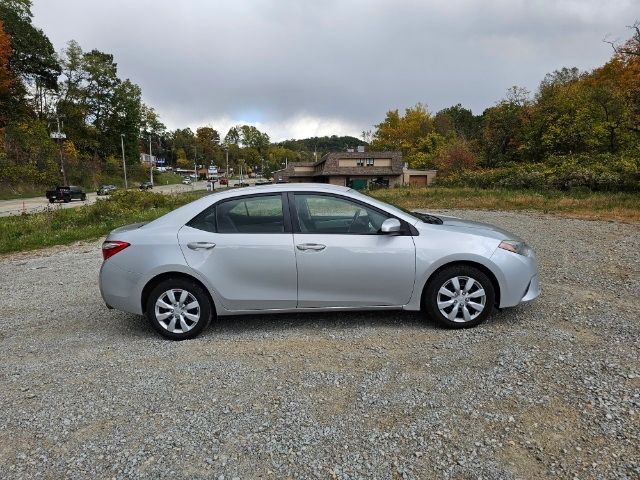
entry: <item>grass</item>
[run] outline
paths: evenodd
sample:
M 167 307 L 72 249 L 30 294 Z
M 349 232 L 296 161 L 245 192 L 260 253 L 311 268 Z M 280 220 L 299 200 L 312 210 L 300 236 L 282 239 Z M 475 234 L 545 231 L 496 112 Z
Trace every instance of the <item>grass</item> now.
M 183 180 L 182 176 L 177 174 L 168 172 L 162 173 L 154 173 L 154 185 L 170 185 L 181 184 Z
M 613 220 L 625 222 L 640 222 L 640 194 L 636 193 L 614 192 L 615 193 L 574 191 L 565 192 L 555 191 L 547 191 L 539 192 L 528 190 L 484 189 L 462 188 L 430 187 L 428 188 L 405 188 L 385 189 L 370 191 L 369 194 L 377 199 L 409 209 L 466 209 L 516 211 L 535 211 L 575 218 L 597 220 Z
M 107 200 L 101 200 L 93 204 L 74 208 L 56 208 L 50 211 L 25 215 L 0 218 L 0 254 L 37 249 L 51 246 L 68 244 L 76 241 L 94 239 L 105 235 L 115 228 L 132 223 L 150 221 L 206 194 L 206 190 L 172 195 L 148 192 L 132 191 L 118 191 Z
M 22 199 L 38 197 L 44 197 L 46 190 L 54 187 L 54 185 L 49 185 L 39 186 L 31 184 L 0 184 L 0 200 L 5 200 Z M 169 172 L 164 173 L 154 172 L 154 185 L 173 185 L 182 183 L 183 177 L 177 174 Z M 124 188 L 124 179 L 120 176 L 103 176 L 101 184 L 111 184 L 115 185 L 119 188 Z M 143 181 L 148 181 L 147 176 L 143 180 L 136 178 L 129 178 L 128 184 L 130 188 L 136 188 Z M 95 192 L 96 188 L 92 185 L 88 186 L 80 185 L 87 193 L 91 192 Z
M 115 228 L 132 223 L 150 221 L 180 206 L 205 195 L 207 191 L 199 191 L 170 195 L 132 190 L 116 192 L 111 198 L 82 207 L 65 209 L 57 208 L 51 211 L 26 215 L 0 218 L 0 254 L 29 250 L 102 237 Z M 640 194 L 627 193 L 544 192 L 458 188 L 431 187 L 427 188 L 402 188 L 370 191 L 370 195 L 381 200 L 409 209 L 465 209 L 535 211 L 577 218 L 640 222 Z
M 39 188 L 32 185 L 12 185 L 10 186 L 0 185 L 0 200 L 8 200 L 29 198 L 38 197 L 44 197 L 46 189 Z

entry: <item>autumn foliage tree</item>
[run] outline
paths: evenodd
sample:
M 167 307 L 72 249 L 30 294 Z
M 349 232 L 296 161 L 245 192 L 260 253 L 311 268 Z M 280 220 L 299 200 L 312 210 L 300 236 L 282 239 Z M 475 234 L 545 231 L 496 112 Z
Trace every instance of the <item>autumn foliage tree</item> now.
M 0 21 L 0 129 L 4 126 L 6 120 L 4 112 L 8 111 L 9 102 L 11 98 L 12 88 L 13 83 L 12 76 L 9 65 L 9 61 L 11 56 L 11 43 L 10 38 L 6 32 L 2 21 Z

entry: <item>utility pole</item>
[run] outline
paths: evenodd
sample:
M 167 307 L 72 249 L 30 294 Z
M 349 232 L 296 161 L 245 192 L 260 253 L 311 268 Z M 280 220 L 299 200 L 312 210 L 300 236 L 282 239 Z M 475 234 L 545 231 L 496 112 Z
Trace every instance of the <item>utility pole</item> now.
M 124 145 L 124 134 L 120 134 L 121 138 L 122 155 L 123 165 L 124 175 L 125 189 L 128 189 L 127 174 L 126 167 L 126 163 Z
M 195 177 L 194 182 L 192 185 L 192 189 L 195 188 L 195 182 L 199 181 L 198 180 L 198 173 L 197 154 L 197 145 L 194 145 L 194 171 Z
M 63 181 L 64 187 L 68 185 L 65 167 L 64 164 L 64 158 L 63 154 L 62 141 L 66 139 L 66 135 L 61 132 L 60 117 L 58 114 L 57 118 L 57 132 L 51 132 L 50 137 L 53 139 L 57 139 L 59 144 L 60 163 L 62 176 L 63 176 Z
M 264 158 L 261 157 L 261 168 L 260 177 L 262 178 L 265 176 L 263 175 L 264 169 Z
M 225 148 L 226 154 L 226 166 L 225 175 L 227 179 L 227 186 L 231 186 L 229 184 L 229 162 L 228 151 L 228 147 Z
M 153 159 L 152 153 L 151 134 L 149 136 L 149 152 L 150 172 L 150 180 L 152 187 L 154 183 L 153 178 L 153 162 L 152 157 Z

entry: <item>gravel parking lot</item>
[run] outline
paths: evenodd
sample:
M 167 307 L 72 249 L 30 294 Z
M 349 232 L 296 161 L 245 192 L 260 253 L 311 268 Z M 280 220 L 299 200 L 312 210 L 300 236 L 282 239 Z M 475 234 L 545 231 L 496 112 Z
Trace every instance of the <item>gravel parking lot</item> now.
M 0 258 L 0 341 L 3 365 L 0 375 L 0 400 L 4 408 L 0 428 L 0 478 L 9 478 L 397 478 L 640 478 L 640 225 L 563 219 L 534 214 L 466 211 L 452 214 L 503 226 L 527 239 L 540 257 L 543 294 L 535 303 L 496 313 L 487 323 L 469 331 L 444 331 L 415 313 L 395 312 L 234 317 L 217 321 L 197 340 L 178 343 L 161 340 L 140 317 L 106 310 L 98 293 L 99 241 Z

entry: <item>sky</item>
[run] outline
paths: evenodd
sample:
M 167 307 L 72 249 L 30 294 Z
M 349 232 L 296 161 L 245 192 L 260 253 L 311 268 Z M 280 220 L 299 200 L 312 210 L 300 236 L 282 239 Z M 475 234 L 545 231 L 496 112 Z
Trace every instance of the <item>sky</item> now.
M 460 103 L 478 114 L 504 97 L 507 89 L 515 84 L 534 92 L 545 74 L 566 66 L 588 70 L 603 64 L 613 53 L 603 38 L 626 39 L 631 33 L 625 27 L 640 18 L 640 0 L 227 0 L 33 0 L 34 23 L 45 31 L 59 52 L 73 38 L 86 50 L 97 49 L 114 54 L 121 78 L 129 78 L 142 87 L 144 102 L 154 107 L 169 129 L 210 125 L 225 135 L 231 125 L 251 124 L 268 133 L 273 140 L 337 134 L 359 136 L 383 120 L 387 110 L 404 109 L 421 102 L 433 112 Z

